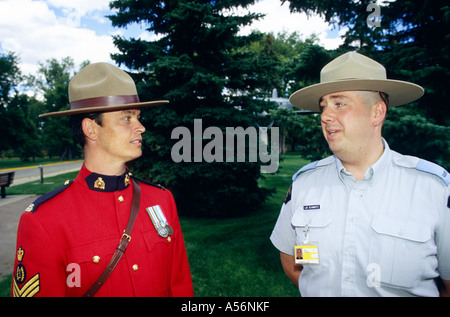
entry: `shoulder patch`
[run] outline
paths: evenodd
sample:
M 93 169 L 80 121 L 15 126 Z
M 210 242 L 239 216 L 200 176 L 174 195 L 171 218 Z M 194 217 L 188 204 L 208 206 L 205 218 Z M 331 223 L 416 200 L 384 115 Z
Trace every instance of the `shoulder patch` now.
M 63 184 L 65 185 L 58 188 L 39 197 L 31 204 L 24 211 L 34 213 L 39 206 L 41 204 L 47 201 L 56 196 L 62 192 L 70 186 L 73 182 L 72 180 L 64 182 L 66 183 Z
M 333 162 L 334 162 L 335 158 L 334 156 L 330 156 L 324 159 L 312 162 L 306 165 L 298 171 L 292 176 L 292 181 L 296 181 L 295 180 L 300 174 L 309 170 L 312 170 L 318 167 L 327 165 Z
M 162 185 L 150 182 L 136 177 L 132 175 L 131 174 L 131 178 L 132 178 L 137 181 L 141 183 L 156 187 L 160 189 L 165 190 L 165 189 Z
M 448 172 L 442 167 L 434 163 L 421 159 L 418 163 L 415 168 L 420 171 L 429 173 L 437 176 L 442 179 L 447 186 L 450 184 L 450 176 Z
M 284 204 L 286 204 L 291 200 L 292 188 L 292 183 L 289 188 L 286 196 L 284 202 Z

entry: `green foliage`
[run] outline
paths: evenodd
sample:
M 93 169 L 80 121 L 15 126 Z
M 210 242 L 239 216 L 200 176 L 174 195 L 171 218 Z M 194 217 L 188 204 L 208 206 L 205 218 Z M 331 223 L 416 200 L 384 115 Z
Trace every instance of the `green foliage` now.
M 6 276 L 5 278 L 0 281 L 0 297 L 10 297 L 11 295 L 12 274 L 12 272 L 11 271 L 11 275 Z
M 53 58 L 40 65 L 37 76 L 33 76 L 29 79 L 33 84 L 38 93 L 43 95 L 44 100 L 38 108 L 37 112 L 42 113 L 60 111 L 69 109 L 68 92 L 68 87 L 70 79 L 74 74 L 74 63 L 71 57 L 67 57 L 59 61 Z M 69 117 L 63 117 L 51 118 L 37 119 L 43 131 L 42 136 L 43 146 L 49 156 L 60 156 L 63 160 L 66 156 L 70 159 L 80 155 L 80 150 L 74 143 L 72 137 L 72 133 L 69 126 Z
M 171 105 L 146 110 L 141 117 L 148 131 L 144 137 L 144 156 L 132 164 L 140 176 L 162 183 L 173 191 L 181 214 L 195 216 L 213 216 L 218 217 L 242 215 L 258 208 L 267 196 L 268 190 L 257 187 L 260 176 L 260 163 L 182 163 L 175 164 L 171 157 L 171 148 L 178 140 L 171 140 L 171 133 L 175 127 L 182 126 L 187 127 L 193 135 L 193 123 L 196 118 L 202 119 L 203 128 L 212 126 L 224 129 L 228 127 L 248 127 L 254 125 L 255 115 L 269 108 L 269 104 L 253 98 L 266 81 L 260 74 L 273 66 L 272 59 L 257 58 L 271 53 L 266 50 L 259 53 L 247 49 L 251 43 L 262 38 L 261 34 L 252 34 L 248 36 L 238 36 L 239 27 L 246 25 L 260 16 L 254 13 L 241 16 L 223 14 L 227 11 L 239 6 L 247 6 L 255 1 L 136 1 L 111 1 L 111 7 L 118 10 L 115 16 L 110 16 L 113 25 L 124 27 L 130 23 L 137 22 L 147 25 L 149 30 L 161 36 L 157 41 L 147 41 L 117 37 L 113 39 L 121 53 L 112 56 L 115 60 L 133 70 L 141 100 L 168 99 Z
M 41 144 L 36 122 L 30 114 L 31 110 L 38 102 L 35 98 L 29 97 L 25 94 L 20 92 L 20 86 L 23 80 L 21 73 L 18 68 L 19 59 L 12 52 L 5 55 L 0 55 L 0 132 L 1 136 L 0 143 L 0 152 L 11 150 L 18 156 L 25 160 L 42 156 L 40 149 Z
M 293 83 L 289 89 L 290 94 L 301 88 L 320 82 L 320 72 L 323 67 L 334 58 L 331 52 L 320 46 L 315 44 L 310 44 L 295 56 L 293 57 L 288 65 L 286 75 L 288 80 L 292 81 Z
M 40 137 L 35 123 L 29 115 L 28 116 L 29 110 L 33 104 L 37 102 L 34 98 L 29 97 L 24 94 L 17 94 L 12 98 L 11 98 L 7 108 L 8 130 L 10 145 L 14 150 L 15 154 L 20 157 L 25 161 L 32 157 L 33 161 L 37 157 L 42 157 Z
M 450 127 L 441 126 L 434 123 L 429 119 L 406 108 L 393 108 L 389 110 L 387 118 L 383 128 L 383 134 L 391 148 L 400 153 L 408 155 L 417 156 L 435 162 L 450 171 Z
M 385 137 L 393 149 L 405 154 L 418 156 L 440 164 L 448 169 L 450 165 L 448 130 L 450 123 L 450 112 L 448 107 L 450 74 L 450 37 L 448 33 L 450 26 L 450 8 L 447 0 L 425 1 L 418 0 L 396 1 L 383 1 L 380 7 L 381 19 L 381 26 L 377 28 L 369 28 L 366 20 L 370 12 L 365 11 L 370 1 L 366 0 L 362 1 L 344 0 L 340 1 L 288 0 L 291 11 L 321 14 L 333 27 L 347 27 L 348 30 L 344 36 L 345 42 L 334 54 L 340 54 L 350 50 L 356 50 L 382 63 L 387 70 L 388 78 L 409 81 L 423 86 L 425 90 L 424 96 L 412 105 L 389 110 L 384 130 Z
M 25 161 L 43 156 L 43 150 L 51 156 L 60 156 L 63 160 L 66 156 L 70 159 L 80 154 L 79 149 L 74 146 L 68 123 L 68 117 L 57 118 L 39 119 L 38 115 L 42 113 L 57 111 L 69 108 L 68 101 L 68 86 L 69 80 L 73 75 L 72 71 L 75 64 L 69 56 L 59 61 L 51 59 L 44 64 L 40 64 L 40 68 L 35 76 L 22 76 L 18 68 L 18 58 L 12 53 L 5 55 L 0 55 L 0 113 L 0 132 L 2 136 L 0 143 L 0 152 L 11 152 L 20 157 Z M 35 97 L 28 96 L 24 91 L 30 91 L 35 90 L 36 95 L 44 97 L 42 102 Z

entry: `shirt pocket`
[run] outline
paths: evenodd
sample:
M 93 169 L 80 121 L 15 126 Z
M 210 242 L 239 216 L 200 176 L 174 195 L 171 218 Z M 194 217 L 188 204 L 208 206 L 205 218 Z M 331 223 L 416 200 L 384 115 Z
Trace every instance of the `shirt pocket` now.
M 294 213 L 291 222 L 296 231 L 296 244 L 303 243 L 306 233 L 308 236 L 308 241 L 315 241 L 319 242 L 323 236 L 323 232 L 325 228 L 327 228 L 332 221 L 333 218 L 331 213 L 323 210 L 319 211 L 303 211 L 301 210 Z
M 432 237 L 430 229 L 423 224 L 415 221 L 394 219 L 384 215 L 375 215 L 372 220 L 371 227 L 373 231 L 370 250 L 369 259 L 370 263 L 378 264 L 380 269 L 380 284 L 397 288 L 410 288 L 420 281 L 424 268 L 424 263 L 426 255 L 427 243 Z
M 333 249 L 335 249 L 332 240 L 334 240 L 334 235 L 330 227 L 333 219 L 333 214 L 325 210 L 315 211 L 305 211 L 301 209 L 294 213 L 291 223 L 294 227 L 296 232 L 296 245 L 300 245 L 305 244 L 305 236 L 307 233 L 307 243 L 313 242 L 318 243 L 319 257 L 319 265 L 304 265 L 301 276 L 304 281 L 305 275 L 309 272 L 315 272 L 327 270 L 330 264 L 335 258 L 333 254 Z

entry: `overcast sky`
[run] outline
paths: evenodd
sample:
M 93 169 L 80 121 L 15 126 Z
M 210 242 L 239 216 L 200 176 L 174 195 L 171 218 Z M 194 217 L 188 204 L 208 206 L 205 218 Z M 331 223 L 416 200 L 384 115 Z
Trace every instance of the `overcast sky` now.
M 43 63 L 47 60 L 53 58 L 60 60 L 65 57 L 69 56 L 73 58 L 77 68 L 80 63 L 86 60 L 93 62 L 105 61 L 111 63 L 110 54 L 117 51 L 112 42 L 112 35 L 120 34 L 148 39 L 151 35 L 143 28 L 136 25 L 126 30 L 112 27 L 110 20 L 104 16 L 112 13 L 109 9 L 109 0 L 0 0 L 0 53 L 13 52 L 20 58 L 20 68 L 24 74 L 33 74 L 37 72 L 39 62 Z M 242 30 L 243 35 L 255 28 L 263 32 L 277 33 L 284 30 L 290 32 L 296 31 L 306 37 L 313 33 L 317 34 L 320 40 L 320 44 L 329 49 L 336 48 L 341 42 L 337 29 L 333 30 L 320 17 L 313 17 L 307 18 L 305 14 L 290 14 L 287 2 L 282 6 L 280 0 L 261 0 L 249 8 L 250 11 L 267 14 L 265 18 Z

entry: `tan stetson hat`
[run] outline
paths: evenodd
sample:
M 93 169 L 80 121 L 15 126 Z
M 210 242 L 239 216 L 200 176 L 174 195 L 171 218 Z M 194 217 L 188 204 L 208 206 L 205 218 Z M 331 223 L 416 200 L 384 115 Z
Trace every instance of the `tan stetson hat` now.
M 386 70 L 381 64 L 361 54 L 354 52 L 348 52 L 338 57 L 323 67 L 320 75 L 321 79 L 319 84 L 312 85 L 299 90 L 295 92 L 290 96 L 289 100 L 291 104 L 301 109 L 319 112 L 319 101 L 321 97 L 328 94 L 341 91 L 377 91 L 386 93 L 389 97 L 389 107 L 399 106 L 413 101 L 419 98 L 424 94 L 424 90 L 421 86 L 411 83 L 403 81 L 387 79 Z
M 39 115 L 39 117 L 54 117 L 72 115 L 83 113 L 113 111 L 157 105 L 168 103 L 168 100 L 161 100 L 145 102 L 140 102 L 137 93 L 136 87 L 134 81 L 127 73 L 116 67 L 108 63 L 101 62 L 88 65 L 73 77 L 69 84 L 68 92 L 69 94 L 70 110 L 54 112 Z

